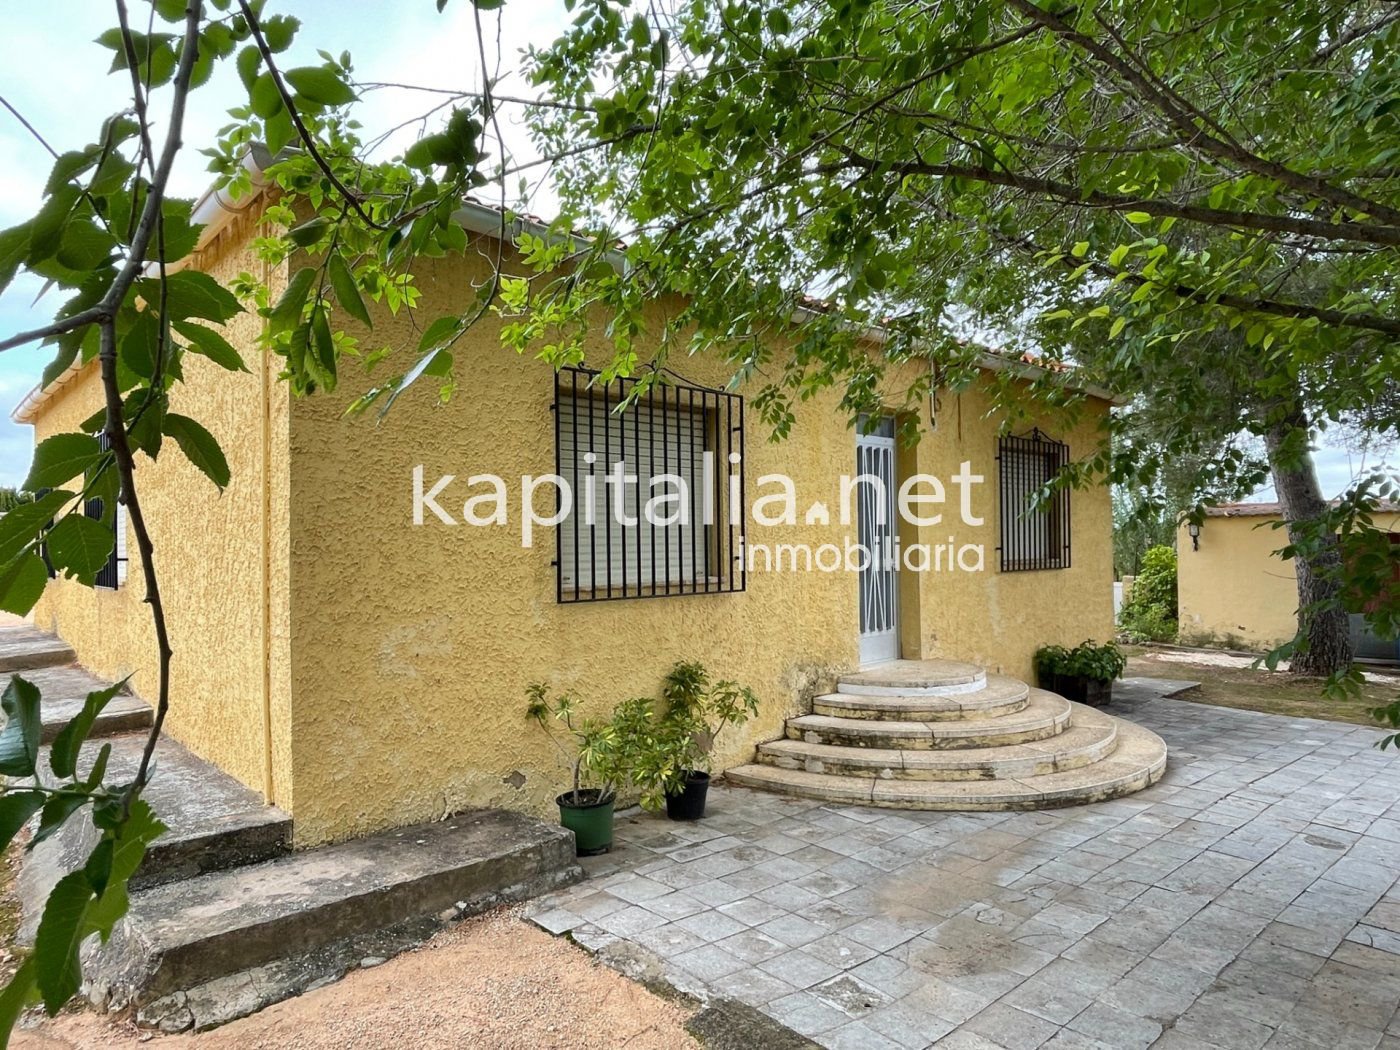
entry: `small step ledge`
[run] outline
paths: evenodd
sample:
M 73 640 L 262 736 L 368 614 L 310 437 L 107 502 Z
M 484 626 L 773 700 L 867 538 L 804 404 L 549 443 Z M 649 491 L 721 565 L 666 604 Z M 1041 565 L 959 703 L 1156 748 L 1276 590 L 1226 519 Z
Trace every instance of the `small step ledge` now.
M 943 660 L 898 660 L 840 676 L 837 683 L 837 692 L 852 695 L 875 696 L 946 696 L 972 692 L 982 689 L 987 679 L 984 670 L 976 664 Z
M 1065 771 L 1098 762 L 1110 755 L 1116 746 L 1117 722 L 1105 715 L 1077 713 L 1075 726 L 1063 733 L 1041 741 L 989 748 L 938 750 L 900 750 L 835 746 L 785 739 L 758 745 L 758 762 L 782 768 L 835 775 L 872 775 L 881 779 L 948 781 L 975 780 L 1006 780 Z
M 870 747 L 897 750 L 949 749 L 1003 746 L 1050 738 L 1064 731 L 1071 722 L 1071 703 L 1058 695 L 1040 690 L 1030 690 L 1028 701 L 1024 709 L 1013 714 L 927 722 L 870 720 L 819 715 L 804 715 L 787 720 L 785 731 L 787 738 L 845 747 Z
M 1083 804 L 1120 797 L 1145 788 L 1162 777 L 1166 764 L 1166 745 L 1157 735 L 1141 727 L 1118 720 L 1118 745 L 1107 759 L 1077 769 L 1017 779 L 942 782 L 885 779 L 874 776 L 840 776 L 753 764 L 726 771 L 725 778 L 728 783 L 824 801 L 902 809 L 961 811 L 1029 810 Z
M 518 813 L 489 810 L 464 813 L 439 823 L 405 828 L 133 893 L 131 909 L 106 946 L 93 946 L 87 953 L 88 996 L 94 1003 L 111 1011 L 135 1007 L 139 1021 L 172 1030 L 220 1025 L 305 989 L 310 983 L 336 976 L 363 954 L 389 955 L 419 942 L 448 920 L 564 885 L 581 878 L 571 832 Z
M 867 695 L 835 693 L 818 696 L 813 700 L 813 713 L 832 717 L 892 721 L 941 721 L 1012 714 L 1025 708 L 1029 698 L 1029 687 L 1023 682 L 1006 676 L 989 675 L 981 688 L 970 692 L 948 695 Z
M 22 626 L 0 627 L 0 674 L 57 666 L 72 663 L 77 657 L 72 647 L 53 635 L 27 624 Z

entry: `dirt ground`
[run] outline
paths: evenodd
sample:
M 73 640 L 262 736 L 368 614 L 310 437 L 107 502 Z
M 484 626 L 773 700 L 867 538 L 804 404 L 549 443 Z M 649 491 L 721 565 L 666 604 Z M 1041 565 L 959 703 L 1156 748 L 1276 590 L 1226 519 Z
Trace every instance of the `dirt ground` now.
M 22 1050 L 302 1050 L 404 1047 L 420 1050 L 469 1047 L 484 1050 L 531 1050 L 554 1047 L 643 1050 L 683 1050 L 700 1047 L 683 1029 L 691 1011 L 659 997 L 592 960 L 578 948 L 522 921 L 517 910 L 505 909 L 467 921 L 437 936 L 425 946 L 224 1027 L 195 1035 L 161 1036 L 86 1012 L 68 1013 L 17 1034 L 12 1046 Z
M 1254 669 L 1252 657 L 1220 652 L 1124 646 L 1130 660 L 1124 676 L 1195 680 L 1202 685 L 1176 697 L 1187 701 L 1277 714 L 1332 720 L 1382 728 L 1371 716 L 1372 709 L 1400 698 L 1400 674 L 1368 671 L 1360 696 L 1334 700 L 1323 695 L 1321 679 L 1295 677 L 1283 671 L 1271 672 L 1262 667 Z

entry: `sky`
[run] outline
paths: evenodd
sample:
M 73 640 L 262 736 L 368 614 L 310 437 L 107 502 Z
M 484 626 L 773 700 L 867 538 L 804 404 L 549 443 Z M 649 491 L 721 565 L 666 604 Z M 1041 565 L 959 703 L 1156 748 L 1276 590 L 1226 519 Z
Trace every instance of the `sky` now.
M 125 74 L 107 75 L 111 54 L 94 40 L 115 21 L 111 0 L 49 0 L 45 3 L 6 3 L 0 37 L 0 94 L 26 117 L 57 151 L 79 148 L 96 139 L 102 120 L 129 99 Z M 283 67 L 320 63 L 315 50 L 351 51 L 358 79 L 445 88 L 479 88 L 482 79 L 470 0 L 450 0 L 441 15 L 434 0 L 395 0 L 394 4 L 358 0 L 269 0 L 264 14 L 291 13 L 303 22 L 296 45 L 283 58 Z M 175 168 L 170 191 L 177 196 L 197 197 L 212 181 L 198 150 L 214 140 L 229 107 L 244 102 L 243 90 L 230 63 L 224 63 L 210 82 L 191 96 L 184 137 L 187 145 Z M 46 150 L 8 113 L 0 109 L 0 229 L 25 220 L 36 211 L 52 160 Z M 500 14 L 482 15 L 488 38 L 500 33 L 500 93 L 532 94 L 515 71 L 519 51 L 529 45 L 544 46 L 560 35 L 569 21 L 561 0 L 506 0 Z M 28 471 L 33 429 L 13 423 L 8 413 L 36 383 L 51 353 L 33 346 L 0 353 L 0 485 L 19 485 Z M 366 126 L 366 139 L 420 114 L 439 99 L 418 92 L 383 89 L 367 92 L 356 114 Z M 39 297 L 40 282 L 21 276 L 0 298 L 0 333 L 8 334 L 48 322 L 60 301 Z M 1355 455 L 1324 440 L 1315 457 L 1324 493 L 1330 497 L 1345 490 L 1352 478 L 1400 455 Z M 505 133 L 517 158 L 528 155 L 530 147 L 521 128 L 508 122 Z M 402 150 L 417 130 L 411 126 L 385 145 L 386 156 Z M 548 191 L 534 201 L 533 211 L 548 213 Z M 1255 498 L 1273 498 L 1267 489 Z M 153 110 L 163 112 L 158 96 Z M 495 47 L 487 53 L 495 64 Z

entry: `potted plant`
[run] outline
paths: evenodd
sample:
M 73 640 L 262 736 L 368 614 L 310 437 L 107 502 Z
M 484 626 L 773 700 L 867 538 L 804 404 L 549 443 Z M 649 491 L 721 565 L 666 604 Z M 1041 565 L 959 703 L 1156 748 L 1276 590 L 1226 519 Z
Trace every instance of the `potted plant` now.
M 577 700 L 567 693 L 551 699 L 545 685 L 537 683 L 527 687 L 527 717 L 538 722 L 555 745 L 571 772 L 572 788 L 556 797 L 561 825 L 574 832 L 578 856 L 590 856 L 608 852 L 612 846 L 614 805 L 619 778 L 617 735 L 613 722 L 596 719 L 579 720 L 576 715 Z M 571 747 L 560 740 L 554 729 L 555 723 L 564 725 Z
M 1097 707 L 1107 705 L 1112 699 L 1112 682 L 1121 675 L 1126 666 L 1126 657 L 1113 642 L 1099 644 L 1086 640 L 1072 649 L 1061 646 L 1046 646 L 1036 651 L 1034 659 L 1039 685 L 1073 701 Z
M 740 724 L 757 713 L 758 701 L 752 689 L 727 680 L 711 684 L 707 670 L 697 662 L 682 662 L 667 675 L 663 693 L 667 706 L 658 743 L 667 760 L 667 767 L 676 766 L 670 778 L 662 783 L 668 817 L 674 820 L 697 820 L 703 817 L 710 778 L 711 756 L 716 738 L 726 726 Z

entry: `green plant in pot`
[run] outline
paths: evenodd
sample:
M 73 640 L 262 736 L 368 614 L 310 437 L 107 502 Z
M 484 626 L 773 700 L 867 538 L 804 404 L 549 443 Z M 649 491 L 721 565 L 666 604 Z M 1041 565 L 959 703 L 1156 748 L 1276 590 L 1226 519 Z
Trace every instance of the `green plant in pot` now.
M 1126 666 L 1126 657 L 1113 642 L 1099 644 L 1087 640 L 1071 649 L 1061 646 L 1046 646 L 1036 651 L 1034 661 L 1039 685 L 1071 700 L 1093 706 L 1104 706 L 1112 700 L 1112 681 L 1121 675 Z
M 556 797 L 561 825 L 575 833 L 577 855 L 589 856 L 607 852 L 612 846 L 614 806 L 618 784 L 622 780 L 617 732 L 612 720 L 580 719 L 577 714 L 577 700 L 567 693 L 550 698 L 546 685 L 535 683 L 527 688 L 527 717 L 539 723 L 556 747 L 571 773 L 572 788 Z M 560 739 L 557 726 L 563 726 L 568 743 Z
M 666 708 L 657 745 L 664 754 L 666 768 L 675 767 L 669 778 L 660 782 L 668 816 L 676 820 L 696 820 L 703 817 L 710 777 L 712 754 L 716 738 L 728 726 L 740 724 L 757 713 L 758 699 L 751 689 L 728 680 L 711 683 L 708 672 L 698 662 L 682 662 L 667 675 L 663 691 Z

